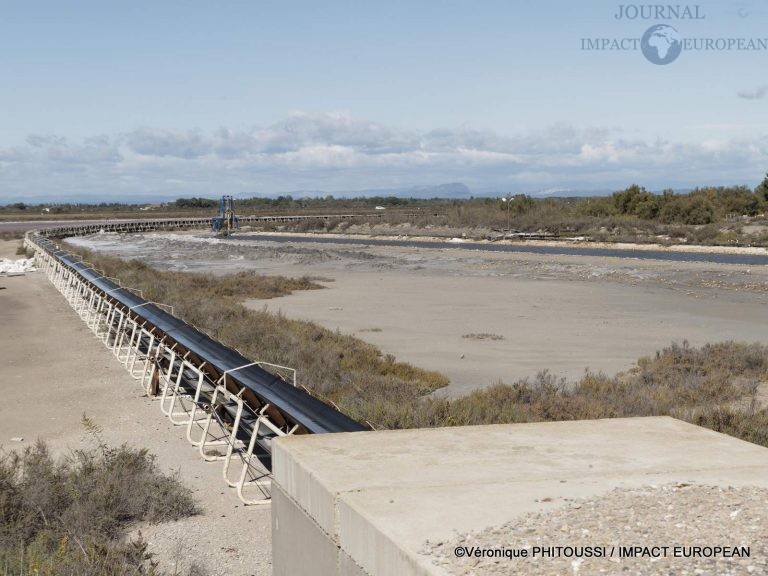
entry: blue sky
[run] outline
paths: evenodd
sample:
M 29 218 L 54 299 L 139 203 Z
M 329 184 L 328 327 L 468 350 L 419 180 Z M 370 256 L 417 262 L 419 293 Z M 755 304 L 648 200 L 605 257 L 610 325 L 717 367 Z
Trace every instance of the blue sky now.
M 582 38 L 639 38 L 649 26 L 664 22 L 690 38 L 768 38 L 768 0 L 699 3 L 704 20 L 616 20 L 620 2 L 543 1 L 534 3 L 482 1 L 362 2 L 165 1 L 161 2 L 3 2 L 0 17 L 0 71 L 4 80 L 0 96 L 0 202 L 19 199 L 89 197 L 95 200 L 228 193 L 245 196 L 302 190 L 345 191 L 463 182 L 479 193 L 614 189 L 636 182 L 653 189 L 735 183 L 756 185 L 768 168 L 768 51 L 685 51 L 669 66 L 652 65 L 638 51 L 581 51 Z

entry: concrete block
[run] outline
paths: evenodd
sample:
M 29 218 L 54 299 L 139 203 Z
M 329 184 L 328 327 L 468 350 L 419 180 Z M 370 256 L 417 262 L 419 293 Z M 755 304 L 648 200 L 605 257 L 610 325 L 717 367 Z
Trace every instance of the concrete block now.
M 448 541 L 457 533 L 503 524 L 523 514 L 560 505 L 568 498 L 593 497 L 617 487 L 633 487 L 674 482 L 768 486 L 768 449 L 667 417 L 583 421 L 372 432 L 280 438 L 273 443 L 274 482 L 329 540 L 368 576 L 432 576 L 445 573 L 420 553 L 426 541 Z M 277 556 L 289 550 L 275 548 L 275 563 L 282 561 Z M 274 514 L 280 519 L 282 507 L 273 505 Z
M 339 549 L 323 530 L 278 486 L 273 483 L 272 488 L 272 538 L 273 576 L 336 576 L 339 572 Z

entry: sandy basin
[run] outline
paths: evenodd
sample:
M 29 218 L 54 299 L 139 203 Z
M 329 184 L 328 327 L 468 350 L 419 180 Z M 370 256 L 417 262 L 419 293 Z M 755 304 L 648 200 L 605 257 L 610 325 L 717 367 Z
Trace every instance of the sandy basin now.
M 353 334 L 406 361 L 447 374 L 452 384 L 443 393 L 456 395 L 500 381 L 511 382 L 544 370 L 574 380 L 587 369 L 612 373 L 630 368 L 637 359 L 675 341 L 687 340 L 694 345 L 726 340 L 768 342 L 768 270 L 756 266 L 686 262 L 667 262 L 601 257 L 468 252 L 447 249 L 379 247 L 318 244 L 301 240 L 288 244 L 260 241 L 257 235 L 246 240 L 219 240 L 200 233 L 155 233 L 124 236 L 105 234 L 74 240 L 79 244 L 127 257 L 139 257 L 163 268 L 213 271 L 218 274 L 251 268 L 267 274 L 322 277 L 326 290 L 298 292 L 286 297 L 248 303 Z M 467 336 L 474 334 L 493 335 L 482 339 Z

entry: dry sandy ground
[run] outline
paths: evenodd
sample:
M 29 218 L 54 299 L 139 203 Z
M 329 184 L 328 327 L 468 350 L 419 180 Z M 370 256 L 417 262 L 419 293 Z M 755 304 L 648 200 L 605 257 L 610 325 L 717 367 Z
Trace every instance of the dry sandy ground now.
M 178 471 L 184 482 L 194 490 L 204 511 L 203 515 L 178 522 L 141 528 L 166 568 L 172 569 L 176 558 L 193 561 L 208 569 L 211 575 L 243 576 L 252 575 L 266 576 L 271 574 L 271 533 L 269 508 L 244 508 L 232 490 L 226 488 L 222 478 L 220 464 L 205 464 L 185 439 L 182 429 L 173 427 L 161 413 L 156 403 L 144 396 L 137 382 L 132 379 L 107 349 L 93 335 L 41 272 L 0 280 L 0 324 L 0 388 L 4 401 L 0 407 L 0 444 L 5 449 L 20 449 L 40 437 L 61 453 L 89 442 L 80 421 L 84 412 L 104 429 L 104 439 L 113 444 L 127 443 L 149 449 L 157 455 L 160 466 L 167 471 Z M 14 252 L 17 242 L 0 242 L 0 255 Z M 21 436 L 24 442 L 12 441 Z
M 639 356 L 650 354 L 671 342 L 687 339 L 694 345 L 729 339 L 753 341 L 764 340 L 766 314 L 754 305 L 729 301 L 705 302 L 663 289 L 638 290 L 617 284 L 518 279 L 513 282 L 501 278 L 405 276 L 399 274 L 353 273 L 340 276 L 324 291 L 308 291 L 268 302 L 268 308 L 347 332 L 353 332 L 403 360 L 446 373 L 452 381 L 449 392 L 457 395 L 498 380 L 509 382 L 532 375 L 543 369 L 570 379 L 578 377 L 586 368 L 612 373 L 628 368 Z M 500 340 L 467 338 L 463 335 L 482 333 L 504 337 Z
M 13 259 L 21 257 L 16 255 L 16 251 L 20 244 L 21 240 L 14 240 L 6 241 L 0 240 L 0 258 L 9 258 Z
M 268 301 L 253 301 L 251 306 L 279 311 L 290 317 L 313 320 L 329 328 L 352 333 L 400 359 L 447 374 L 452 384 L 441 393 L 456 395 L 500 381 L 509 382 L 535 375 L 541 369 L 571 379 L 579 377 L 586 368 L 611 374 L 629 368 L 638 359 L 674 342 L 686 340 L 695 345 L 732 339 L 768 342 L 765 326 L 768 319 L 768 270 L 756 266 L 666 262 L 589 256 L 566 256 L 462 251 L 446 249 L 352 246 L 298 242 L 287 244 L 259 241 L 216 240 L 199 233 L 185 234 L 104 235 L 75 241 L 117 255 L 141 258 L 159 267 L 222 273 L 251 268 L 266 274 L 307 275 L 332 279 L 325 290 L 307 291 Z M 504 339 L 469 339 L 462 336 L 486 332 Z

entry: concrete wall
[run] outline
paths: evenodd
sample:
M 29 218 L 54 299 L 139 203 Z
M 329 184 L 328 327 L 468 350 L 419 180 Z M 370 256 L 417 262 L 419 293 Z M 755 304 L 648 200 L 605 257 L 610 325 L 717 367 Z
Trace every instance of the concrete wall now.
M 274 482 L 272 488 L 272 535 L 273 557 L 273 576 L 370 576 L 355 563 L 311 517 L 289 496 Z

